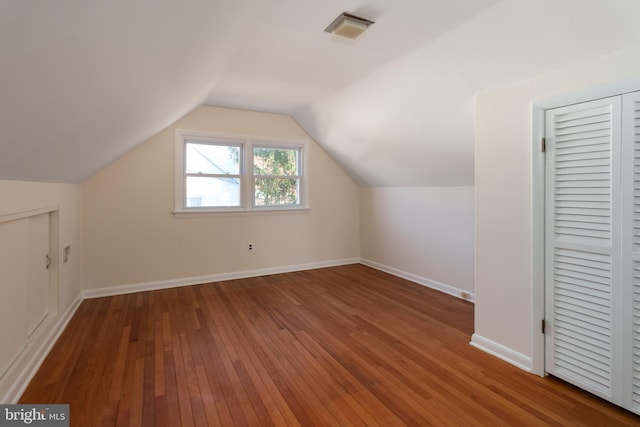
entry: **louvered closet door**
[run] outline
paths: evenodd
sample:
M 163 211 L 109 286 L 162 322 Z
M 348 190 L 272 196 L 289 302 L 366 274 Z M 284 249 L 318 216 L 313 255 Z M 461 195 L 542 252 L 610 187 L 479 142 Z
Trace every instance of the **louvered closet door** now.
M 640 414 L 640 92 L 623 95 L 623 148 L 622 163 L 623 179 L 622 194 L 623 241 L 622 252 L 623 262 L 622 299 L 622 319 L 621 323 L 622 331 L 623 370 L 622 375 L 623 405 L 629 409 Z
M 546 111 L 546 255 L 545 315 L 547 322 L 545 367 L 547 372 L 609 400 L 615 400 L 619 398 L 614 382 L 619 367 L 616 343 L 620 339 L 615 327 L 614 300 L 619 297 L 613 285 L 619 278 L 620 247 L 619 236 L 620 223 L 612 212 L 620 202 L 620 179 L 619 175 L 621 106 L 621 99 L 616 97 Z

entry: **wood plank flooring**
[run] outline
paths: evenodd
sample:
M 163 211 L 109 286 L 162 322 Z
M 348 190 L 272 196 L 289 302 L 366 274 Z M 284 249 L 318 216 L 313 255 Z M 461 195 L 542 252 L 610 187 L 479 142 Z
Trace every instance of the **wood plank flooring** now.
M 345 266 L 89 300 L 84 301 L 22 397 L 21 403 L 69 403 L 73 426 L 413 426 L 445 425 L 450 426 L 640 426 L 640 418 L 560 381 L 531 375 L 468 345 L 473 329 L 473 305 L 361 265 Z

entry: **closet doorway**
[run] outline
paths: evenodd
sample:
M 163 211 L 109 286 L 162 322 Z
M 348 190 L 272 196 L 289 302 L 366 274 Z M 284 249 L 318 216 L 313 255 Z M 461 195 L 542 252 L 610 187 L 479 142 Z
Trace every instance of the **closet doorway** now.
M 636 413 L 640 413 L 640 91 L 547 110 L 545 114 L 545 310 L 545 371 Z

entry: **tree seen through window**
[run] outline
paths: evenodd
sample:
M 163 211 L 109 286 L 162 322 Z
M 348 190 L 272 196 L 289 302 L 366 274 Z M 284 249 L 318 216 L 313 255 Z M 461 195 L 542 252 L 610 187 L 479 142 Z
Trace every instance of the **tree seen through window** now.
M 261 147 L 255 147 L 253 151 L 254 183 L 255 188 L 254 195 L 254 202 L 256 206 L 270 206 L 293 205 L 299 204 L 299 157 L 300 151 L 296 149 Z

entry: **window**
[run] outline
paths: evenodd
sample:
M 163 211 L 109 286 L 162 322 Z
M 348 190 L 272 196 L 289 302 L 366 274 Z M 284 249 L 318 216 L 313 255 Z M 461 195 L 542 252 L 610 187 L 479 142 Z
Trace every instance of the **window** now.
M 242 138 L 223 138 L 186 131 L 176 131 L 176 152 L 175 213 L 199 212 L 281 210 L 286 209 L 307 209 L 305 190 L 305 170 L 304 141 L 300 141 Z
M 185 141 L 185 188 L 186 194 L 185 207 L 189 208 L 196 207 L 241 207 L 241 183 L 242 145 L 233 145 L 211 144 L 200 142 Z
M 300 206 L 300 148 L 279 148 L 259 146 L 253 148 L 253 175 L 254 193 L 253 200 L 254 206 Z

